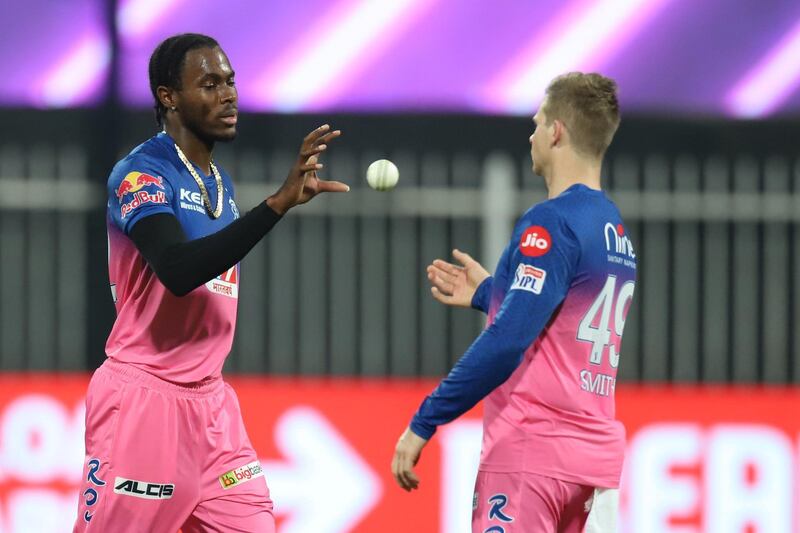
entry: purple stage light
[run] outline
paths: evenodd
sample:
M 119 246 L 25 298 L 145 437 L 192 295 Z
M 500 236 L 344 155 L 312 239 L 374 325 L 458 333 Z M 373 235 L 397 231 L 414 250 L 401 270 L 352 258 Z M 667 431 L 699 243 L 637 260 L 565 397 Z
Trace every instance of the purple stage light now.
M 630 36 L 640 30 L 669 0 L 611 0 L 589 1 L 575 1 L 567 7 L 555 25 L 534 38 L 532 42 L 491 85 L 492 93 L 487 102 L 487 111 L 515 114 L 531 113 L 544 96 L 544 90 L 551 79 L 560 74 L 570 71 L 590 71 L 601 68 L 611 56 L 618 51 Z
M 342 91 L 348 79 L 362 66 L 374 58 L 435 0 L 395 0 L 391 3 L 380 0 L 342 0 L 327 17 L 310 28 L 308 32 L 298 36 L 295 45 L 289 48 L 261 78 L 256 84 L 258 91 L 257 101 L 264 107 L 284 112 L 305 111 L 323 109 Z
M 77 105 L 90 100 L 92 95 L 96 94 L 105 80 L 111 57 L 110 43 L 107 38 L 96 34 L 91 34 L 82 39 L 55 67 L 45 73 L 42 85 L 38 103 L 45 107 L 65 107 Z
M 118 7 L 117 16 L 117 24 L 119 33 L 126 38 L 135 38 L 147 34 L 154 26 L 168 15 L 185 0 L 123 0 Z
M 147 72 L 150 53 L 165 37 L 182 32 L 206 33 L 217 39 L 229 55 L 237 74 L 241 110 L 261 112 L 436 112 L 530 114 L 536 107 L 548 82 L 556 75 L 571 70 L 597 71 L 618 79 L 623 112 L 754 116 L 800 111 L 800 61 L 800 4 L 795 0 L 769 0 L 770 9 L 755 8 L 753 2 L 667 0 L 493 0 L 489 3 L 469 0 L 305 0 L 298 2 L 271 0 L 227 0 L 223 11 L 216 0 L 120 0 L 116 19 L 119 32 L 119 98 L 125 105 L 144 109 L 152 105 Z M 6 54 L 14 76 L 0 87 L 0 105 L 45 107 L 94 105 L 105 97 L 104 84 L 110 67 L 104 0 L 26 0 L 23 9 L 15 2 L 0 2 L 0 50 L 24 49 L 25 54 Z
M 11 74 L 0 87 L 0 105 L 42 107 L 90 106 L 99 102 L 105 95 L 103 84 L 108 75 L 110 43 L 108 30 L 104 25 L 104 0 L 73 0 L 67 1 L 27 0 L 23 2 L 0 2 L 0 48 L 3 52 L 4 67 Z
M 729 110 L 736 116 L 754 118 L 765 116 L 780 106 L 800 84 L 800 21 L 799 21 L 762 60 L 744 76 L 729 94 L 727 100 Z

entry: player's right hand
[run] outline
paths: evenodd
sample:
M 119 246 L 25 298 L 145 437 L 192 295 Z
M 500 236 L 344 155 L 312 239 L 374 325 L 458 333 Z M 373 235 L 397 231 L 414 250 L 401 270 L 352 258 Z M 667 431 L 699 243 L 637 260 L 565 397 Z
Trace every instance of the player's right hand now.
M 321 192 L 348 192 L 350 187 L 341 182 L 318 179 L 317 171 L 324 167 L 319 161 L 320 154 L 327 149 L 329 143 L 342 134 L 340 130 L 330 131 L 330 126 L 326 124 L 310 132 L 304 139 L 295 162 L 284 183 L 276 193 L 267 199 L 267 203 L 273 210 L 282 215 L 293 207 L 307 202 Z
M 420 458 L 421 453 L 428 440 L 417 435 L 409 428 L 406 429 L 397 442 L 391 465 L 393 476 L 400 487 L 409 492 L 418 488 L 420 480 L 416 473 L 413 470 Z
M 434 298 L 440 302 L 449 305 L 465 307 L 471 307 L 472 299 L 478 287 L 490 274 L 483 266 L 466 253 L 454 248 L 453 256 L 461 265 L 461 266 L 438 259 L 434 260 L 427 268 L 427 275 L 432 285 L 431 292 Z

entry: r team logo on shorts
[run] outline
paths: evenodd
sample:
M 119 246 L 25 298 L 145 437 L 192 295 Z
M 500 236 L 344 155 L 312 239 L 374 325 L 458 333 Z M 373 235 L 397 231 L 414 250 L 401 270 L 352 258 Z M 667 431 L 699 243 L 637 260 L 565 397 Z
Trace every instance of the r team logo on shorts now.
M 133 480 L 120 477 L 116 477 L 114 484 L 114 493 L 146 499 L 169 499 L 173 496 L 174 490 L 174 484 L 166 483 L 164 484 Z
M 251 463 L 225 473 L 218 478 L 224 490 L 229 489 L 239 484 L 244 483 L 258 477 L 262 477 L 264 473 L 259 461 L 255 461 Z
M 520 263 L 517 268 L 514 276 L 514 280 L 509 290 L 522 290 L 537 294 L 541 294 L 546 277 L 546 270 L 531 266 L 524 263 Z

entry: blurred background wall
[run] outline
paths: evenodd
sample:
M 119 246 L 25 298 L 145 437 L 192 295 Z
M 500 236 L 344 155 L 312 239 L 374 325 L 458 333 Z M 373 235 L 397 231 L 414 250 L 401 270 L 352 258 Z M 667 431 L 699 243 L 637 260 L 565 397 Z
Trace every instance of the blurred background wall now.
M 151 0 L 32 0 L 0 4 L 0 42 L 5 73 L 0 91 L 0 365 L 15 388 L 4 397 L 6 437 L 0 464 L 51 457 L 53 467 L 32 480 L 12 474 L 0 479 L 0 525 L 9 531 L 68 531 L 80 469 L 80 398 L 89 372 L 103 361 L 105 339 L 114 319 L 106 266 L 105 180 L 115 161 L 156 132 L 146 62 L 161 39 L 184 30 L 211 34 L 221 43 L 237 73 L 241 115 L 237 141 L 217 148 L 214 156 L 235 177 L 239 209 L 249 209 L 278 188 L 306 131 L 328 121 L 345 133 L 326 156 L 325 176 L 349 182 L 353 191 L 297 208 L 244 259 L 237 338 L 226 368 L 230 374 L 264 381 L 242 403 L 263 412 L 248 425 L 265 427 L 253 440 L 265 458 L 280 455 L 271 440 L 296 404 L 277 409 L 270 393 L 287 381 L 354 402 L 375 403 L 364 418 L 394 420 L 384 436 L 335 426 L 354 449 L 386 449 L 367 462 L 377 499 L 341 519 L 310 526 L 290 504 L 293 478 L 271 484 L 284 531 L 387 531 L 376 516 L 394 517 L 390 502 L 408 506 L 385 475 L 394 441 L 424 395 L 466 349 L 484 320 L 472 311 L 446 309 L 430 299 L 424 266 L 458 246 L 492 268 L 519 213 L 545 196 L 543 182 L 530 171 L 531 120 L 549 79 L 568 70 L 599 71 L 618 80 L 624 120 L 604 165 L 605 186 L 629 225 L 639 262 L 638 285 L 626 329 L 620 374 L 620 417 L 629 416 L 630 457 L 642 458 L 629 482 L 645 500 L 623 500 L 623 531 L 799 531 L 800 339 L 800 153 L 800 5 L 796 1 L 580 0 L 566 1 L 347 0 L 290 2 Z M 419 531 L 461 531 L 471 492 L 460 506 L 450 486 L 471 486 L 474 466 L 453 467 L 452 450 L 430 459 L 435 495 Z M 366 188 L 365 166 L 382 156 L 400 166 L 400 184 L 388 194 Z M 336 418 L 320 398 L 316 409 L 292 419 L 316 431 Z M 712 452 L 715 441 L 746 443 L 727 467 Z M 706 469 L 738 490 L 709 489 L 709 478 L 689 468 Z M 364 393 L 369 386 L 399 388 L 402 399 Z M 474 421 L 463 428 L 464 450 L 478 443 Z M 640 419 L 624 402 L 646 406 L 652 417 Z M 51 433 L 53 411 L 61 413 L 63 432 Z M 46 434 L 59 443 L 58 433 L 72 445 L 47 448 Z M 694 409 L 671 409 L 690 395 Z M 60 512 L 35 512 L 51 503 Z M 331 376 L 344 385 L 328 391 Z

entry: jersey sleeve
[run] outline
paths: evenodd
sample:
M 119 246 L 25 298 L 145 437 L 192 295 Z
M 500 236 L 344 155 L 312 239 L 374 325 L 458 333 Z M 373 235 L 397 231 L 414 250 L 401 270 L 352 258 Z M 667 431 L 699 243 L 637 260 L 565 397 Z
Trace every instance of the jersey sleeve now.
M 481 282 L 472 298 L 471 303 L 472 308 L 483 312 L 488 313 L 490 299 L 492 290 L 493 280 L 493 276 L 490 276 Z
M 175 214 L 173 205 L 174 191 L 167 177 L 168 171 L 164 164 L 154 158 L 141 155 L 120 162 L 114 169 L 108 181 L 108 208 L 110 217 L 116 226 L 127 235 L 137 221 L 147 216 L 158 213 Z
M 513 279 L 493 323 L 479 335 L 447 376 L 423 402 L 411 422 L 411 431 L 428 440 L 440 425 L 450 422 L 470 409 L 493 390 L 507 380 L 522 361 L 523 354 L 539 335 L 567 294 L 580 257 L 580 249 L 577 239 L 556 209 L 546 203 L 536 207 L 522 218 L 515 228 L 508 265 L 514 272 Z

